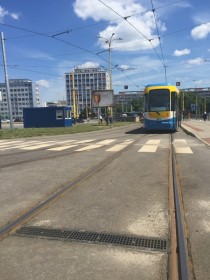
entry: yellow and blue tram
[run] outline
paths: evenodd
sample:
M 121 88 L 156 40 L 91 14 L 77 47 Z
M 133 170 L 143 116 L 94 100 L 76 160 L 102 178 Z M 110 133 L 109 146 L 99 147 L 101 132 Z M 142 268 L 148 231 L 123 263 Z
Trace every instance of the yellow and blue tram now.
M 150 130 L 171 130 L 176 131 L 178 127 L 179 117 L 178 113 L 179 111 L 179 91 L 176 86 L 172 85 L 169 83 L 157 83 L 155 84 L 149 84 L 145 87 L 144 94 L 144 128 L 149 131 Z

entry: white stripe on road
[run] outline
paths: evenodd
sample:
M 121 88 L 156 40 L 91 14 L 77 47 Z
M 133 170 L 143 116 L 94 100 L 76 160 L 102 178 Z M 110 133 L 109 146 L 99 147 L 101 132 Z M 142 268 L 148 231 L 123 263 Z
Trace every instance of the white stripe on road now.
M 56 147 L 48 149 L 46 150 L 53 151 L 60 151 L 71 148 L 76 146 L 78 145 L 73 145 L 75 144 L 71 145 L 64 146 L 58 147 Z
M 88 139 L 90 140 L 86 140 L 78 141 L 77 144 L 82 144 L 92 142 L 98 140 L 96 139 Z
M 0 149 L 1 150 L 17 149 L 18 149 L 33 145 L 40 144 L 40 141 L 32 141 L 30 142 L 25 142 L 24 144 L 24 142 L 21 144 L 14 145 L 11 147 L 12 146 L 8 147 L 8 146 L 3 149 Z
M 50 143 L 37 145 L 34 146 L 21 148 L 23 150 L 34 150 L 47 147 L 50 146 L 54 145 L 58 142 L 54 143 Z
M 175 152 L 178 153 L 192 154 L 193 153 L 191 149 L 189 148 L 191 147 L 175 147 Z
M 91 145 L 75 150 L 76 151 L 87 151 L 98 148 L 102 147 L 104 145 L 100 145 L 94 144 L 96 145 Z
M 159 145 L 160 141 L 161 140 L 157 140 L 153 139 L 154 140 L 148 140 L 146 143 L 146 145 Z
M 175 138 L 174 143 L 180 143 L 187 144 L 186 140 L 184 139 L 176 139 Z
M 116 145 L 106 150 L 106 151 L 111 152 L 115 152 L 119 151 L 123 149 L 135 141 L 131 139 L 127 139 L 129 140 L 126 140 L 122 143 Z
M 138 150 L 138 152 L 147 152 L 152 153 L 156 152 L 156 151 L 158 147 L 158 145 L 143 145 L 141 149 Z
M 108 140 L 104 140 L 97 143 L 98 146 L 98 144 L 101 145 L 107 145 L 117 140 L 115 139 L 106 139 Z

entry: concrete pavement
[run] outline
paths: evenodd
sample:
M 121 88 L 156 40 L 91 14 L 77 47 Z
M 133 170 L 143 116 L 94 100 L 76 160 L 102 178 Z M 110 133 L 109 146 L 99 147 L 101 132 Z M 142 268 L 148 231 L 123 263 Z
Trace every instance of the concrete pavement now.
M 190 120 L 182 121 L 181 124 L 181 128 L 187 133 L 195 137 L 207 145 L 210 146 L 210 121 L 206 120 L 207 121 L 201 120 L 192 119 Z

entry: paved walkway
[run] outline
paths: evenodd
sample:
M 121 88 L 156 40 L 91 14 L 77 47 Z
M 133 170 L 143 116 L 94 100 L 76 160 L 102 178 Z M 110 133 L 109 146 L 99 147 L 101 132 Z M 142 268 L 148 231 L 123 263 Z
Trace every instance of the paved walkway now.
M 206 120 L 208 121 L 199 120 L 192 119 L 192 120 L 181 121 L 181 126 L 183 130 L 199 139 L 200 140 L 207 145 L 210 146 L 210 121 Z

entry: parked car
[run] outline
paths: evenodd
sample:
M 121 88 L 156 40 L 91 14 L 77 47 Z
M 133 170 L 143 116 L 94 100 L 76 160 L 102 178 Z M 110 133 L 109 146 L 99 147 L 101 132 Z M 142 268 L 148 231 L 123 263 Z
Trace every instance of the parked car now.
M 13 122 L 22 122 L 22 118 L 18 118 L 18 117 L 14 119 Z

